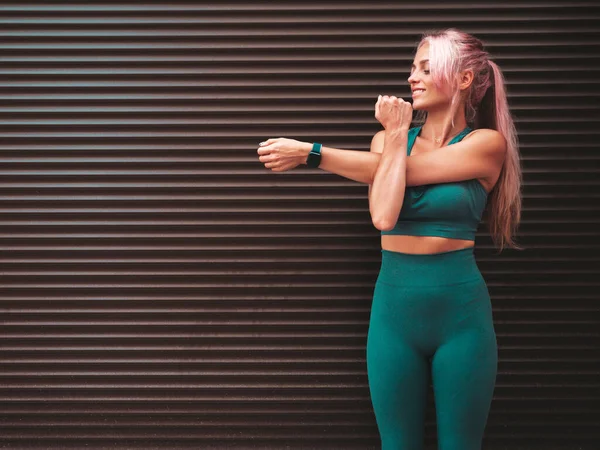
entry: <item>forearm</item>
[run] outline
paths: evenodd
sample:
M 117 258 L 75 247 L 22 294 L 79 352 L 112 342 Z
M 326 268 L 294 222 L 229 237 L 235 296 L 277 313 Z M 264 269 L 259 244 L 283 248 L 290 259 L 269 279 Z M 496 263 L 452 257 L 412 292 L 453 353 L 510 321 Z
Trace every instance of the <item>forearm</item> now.
M 389 230 L 395 225 L 402 207 L 406 185 L 407 143 L 407 130 L 386 130 L 383 150 L 380 161 L 377 167 L 370 191 L 369 202 L 370 211 L 373 223 L 379 230 Z
M 381 155 L 376 153 L 354 150 L 347 150 L 323 146 L 321 150 L 321 162 L 318 168 L 361 183 L 370 184 L 372 183 L 378 166 Z M 307 158 L 312 147 L 312 144 L 307 144 L 304 149 Z M 303 162 L 306 163 L 306 157 Z

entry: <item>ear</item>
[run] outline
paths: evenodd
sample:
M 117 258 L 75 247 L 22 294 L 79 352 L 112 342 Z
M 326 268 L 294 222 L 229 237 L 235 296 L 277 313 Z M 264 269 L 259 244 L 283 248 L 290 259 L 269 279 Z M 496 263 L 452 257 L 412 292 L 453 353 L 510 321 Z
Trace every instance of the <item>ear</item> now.
M 474 78 L 474 74 L 472 69 L 468 69 L 460 73 L 460 82 L 459 86 L 460 90 L 464 90 L 468 88 L 469 88 L 472 83 Z

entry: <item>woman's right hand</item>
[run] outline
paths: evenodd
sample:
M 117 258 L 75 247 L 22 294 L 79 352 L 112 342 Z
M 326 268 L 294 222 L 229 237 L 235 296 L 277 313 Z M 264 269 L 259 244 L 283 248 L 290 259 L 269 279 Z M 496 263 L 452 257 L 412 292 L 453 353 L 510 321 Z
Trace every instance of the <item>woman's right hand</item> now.
M 379 96 L 375 106 L 375 117 L 387 131 L 393 131 L 404 132 L 409 130 L 412 121 L 413 109 L 410 103 L 394 96 Z

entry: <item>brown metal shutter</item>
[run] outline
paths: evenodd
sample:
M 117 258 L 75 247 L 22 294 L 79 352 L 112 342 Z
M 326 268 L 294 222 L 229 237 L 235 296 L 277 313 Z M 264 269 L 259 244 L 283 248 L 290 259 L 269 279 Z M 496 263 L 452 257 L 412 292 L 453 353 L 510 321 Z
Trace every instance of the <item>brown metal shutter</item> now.
M 500 353 L 499 376 L 486 435 L 485 449 L 590 449 L 600 447 L 598 251 L 599 70 L 599 14 L 593 2 L 282 2 L 3 2 L 0 6 L 0 311 L 2 323 L 0 373 L 0 447 L 13 449 L 54 448 L 192 449 L 254 448 L 273 449 L 376 449 L 379 445 L 366 378 L 365 346 L 372 290 L 379 266 L 378 234 L 369 221 L 366 186 L 317 170 L 301 168 L 285 174 L 270 174 L 256 159 L 258 141 L 281 136 L 343 148 L 367 150 L 372 135 L 380 129 L 372 114 L 377 94 L 410 95 L 406 82 L 413 49 L 422 31 L 455 26 L 483 38 L 505 73 L 520 136 L 524 171 L 524 208 L 519 240 L 528 250 L 495 255 L 484 224 L 477 238 L 477 259 L 492 295 Z M 435 416 L 430 396 L 426 448 L 435 448 Z

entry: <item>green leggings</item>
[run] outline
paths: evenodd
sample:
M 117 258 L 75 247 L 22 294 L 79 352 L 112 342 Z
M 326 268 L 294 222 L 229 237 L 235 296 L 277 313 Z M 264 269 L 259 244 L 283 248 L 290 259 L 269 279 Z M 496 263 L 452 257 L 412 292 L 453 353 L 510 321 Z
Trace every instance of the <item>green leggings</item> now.
M 480 450 L 493 394 L 497 370 L 497 344 L 488 289 L 475 261 L 473 246 L 469 248 L 434 254 L 411 254 L 382 250 L 382 262 L 374 293 L 367 342 L 367 368 L 370 393 L 383 450 L 421 450 L 424 444 L 424 421 L 430 373 L 434 396 L 439 450 Z

